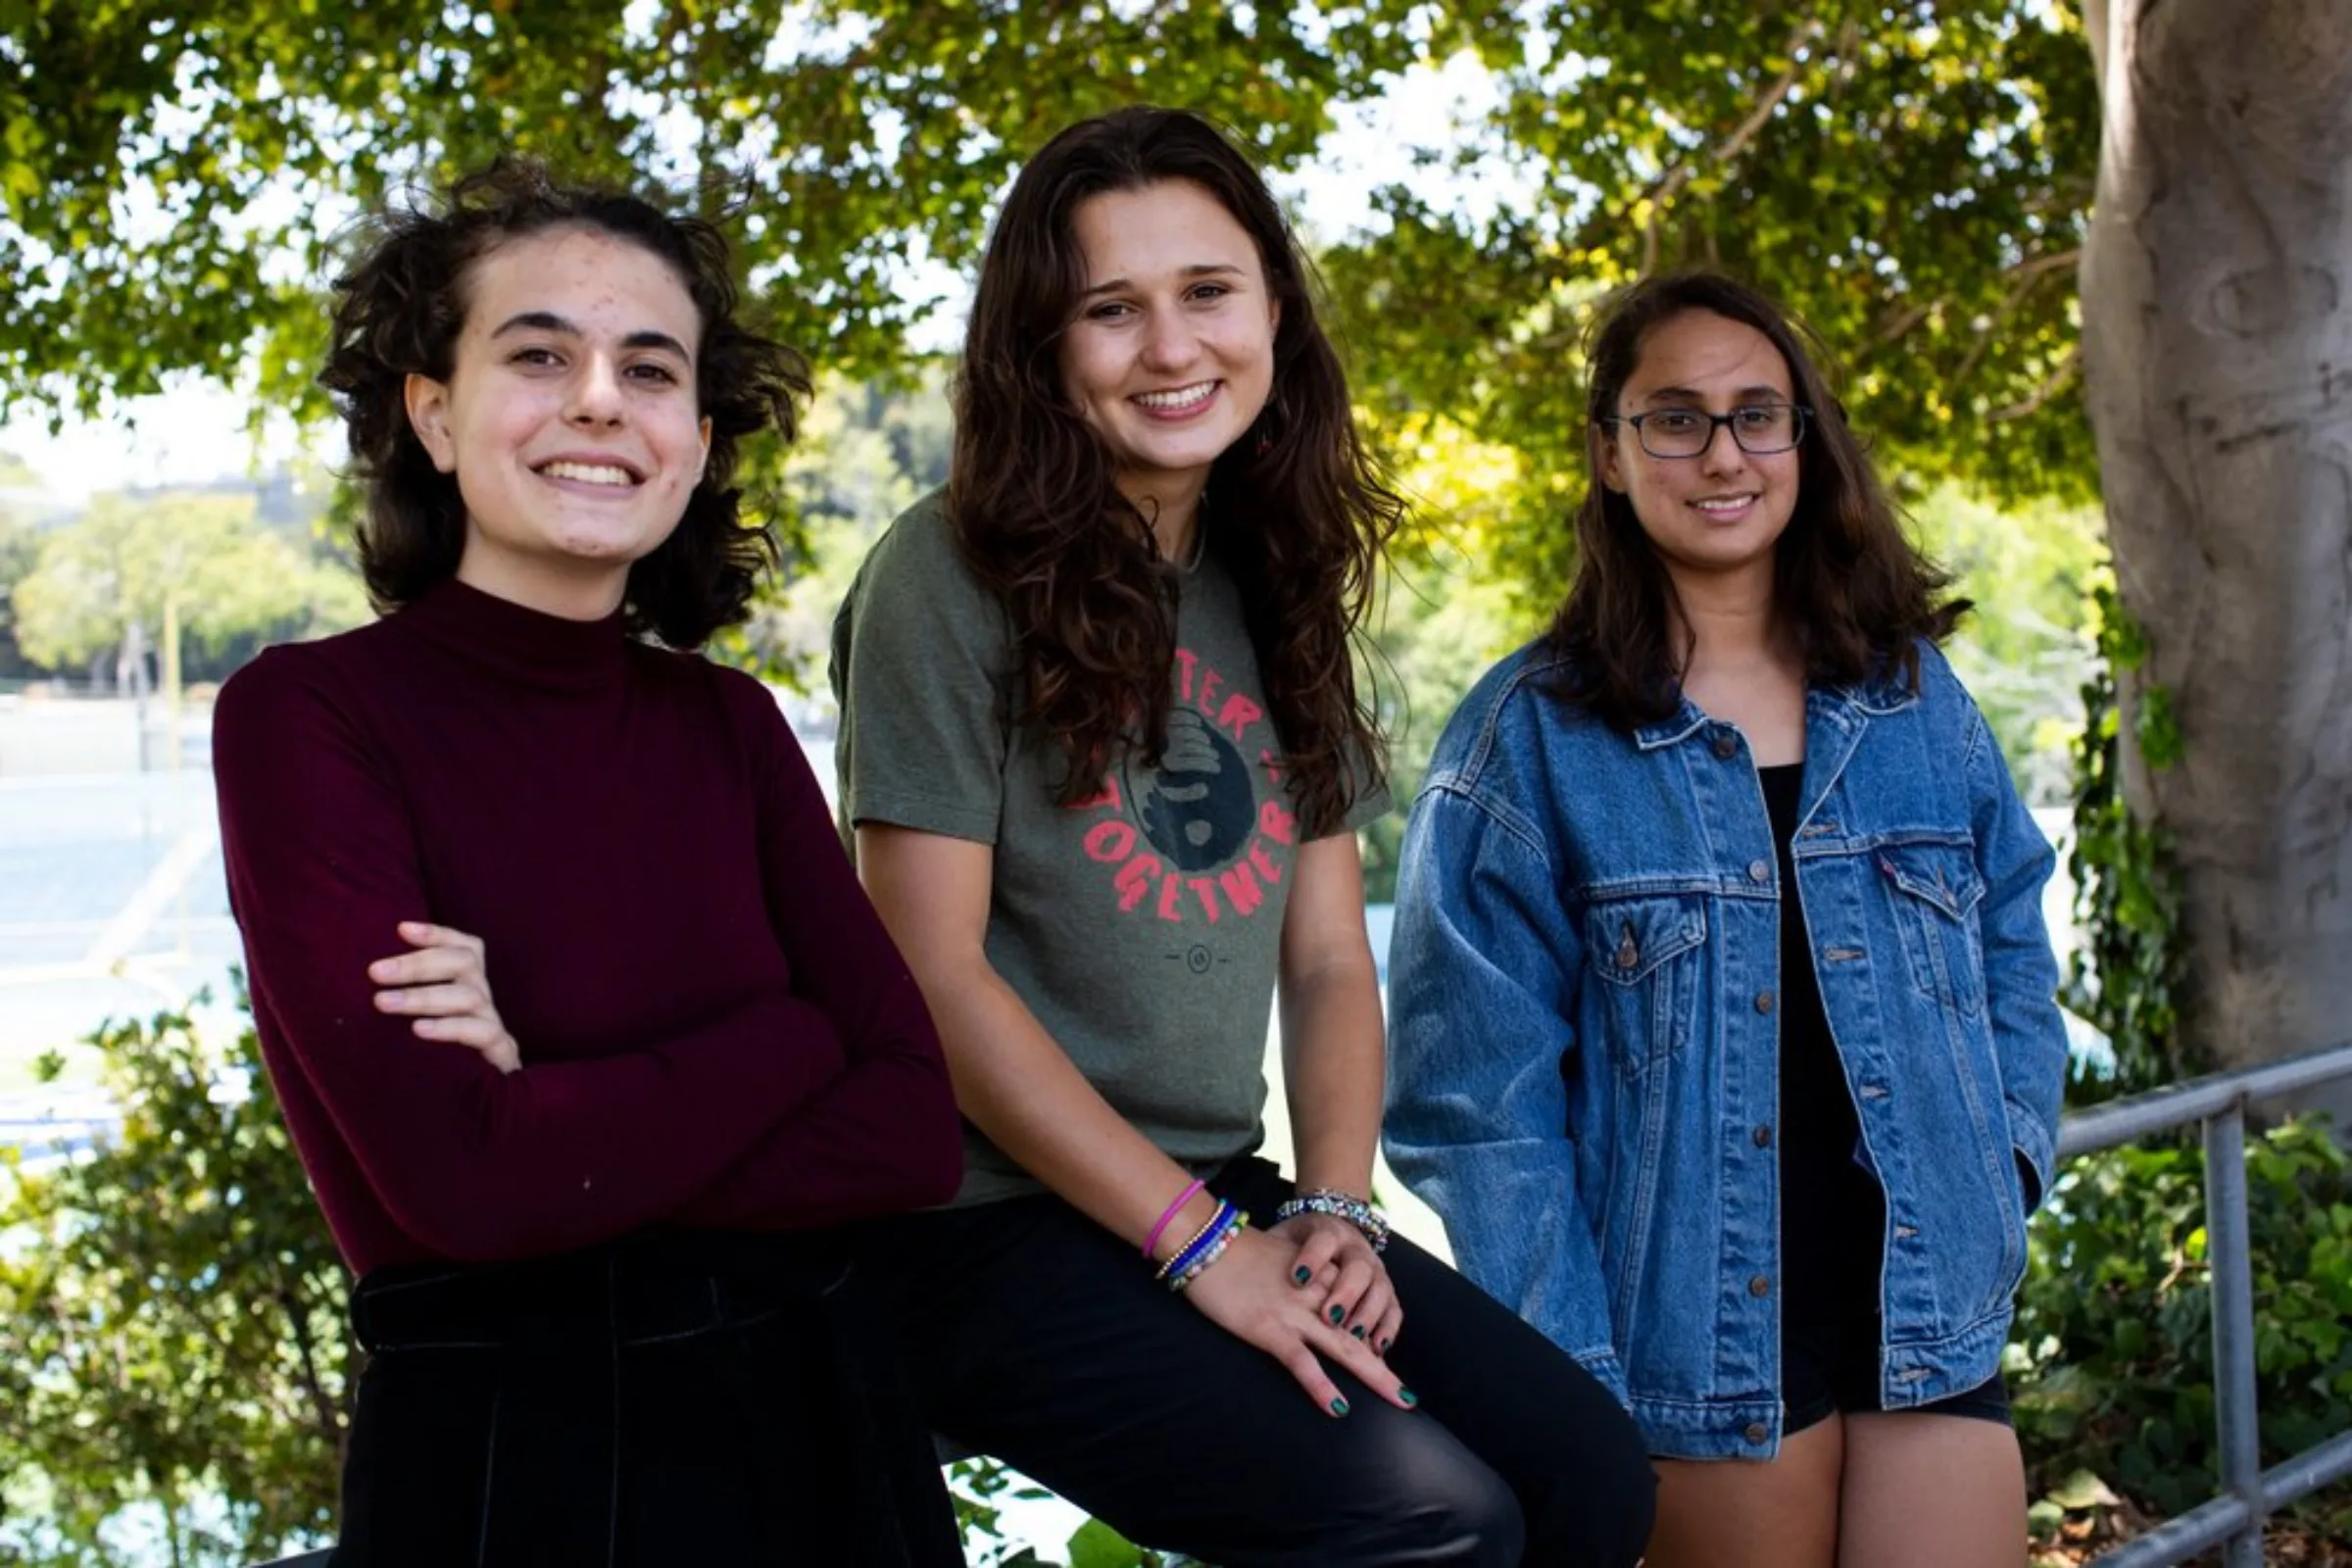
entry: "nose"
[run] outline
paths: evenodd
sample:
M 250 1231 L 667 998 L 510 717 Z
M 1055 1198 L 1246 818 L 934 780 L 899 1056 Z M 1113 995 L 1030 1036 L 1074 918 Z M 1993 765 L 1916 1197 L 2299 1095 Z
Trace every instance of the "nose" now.
M 1145 368 L 1155 372 L 1166 372 L 1182 368 L 1195 359 L 1198 348 L 1198 336 L 1179 311 L 1155 311 L 1148 318 L 1140 357 Z
M 589 352 L 580 360 L 569 389 L 567 416 L 574 423 L 586 425 L 617 423 L 625 407 L 618 367 L 605 354 Z
M 1707 444 L 1698 456 L 1700 470 L 1711 475 L 1736 473 L 1745 468 L 1746 455 L 1736 439 L 1730 424 L 1719 422 L 1710 427 Z

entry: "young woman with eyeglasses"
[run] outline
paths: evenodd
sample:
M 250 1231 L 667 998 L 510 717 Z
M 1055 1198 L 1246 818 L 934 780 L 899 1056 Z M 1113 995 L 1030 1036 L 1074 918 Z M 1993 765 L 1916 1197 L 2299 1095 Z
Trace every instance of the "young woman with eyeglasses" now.
M 1967 606 L 1909 543 L 1796 329 L 1768 298 L 1716 275 L 1644 280 L 1608 307 L 1592 344 L 1588 448 L 1594 481 L 1577 516 L 1577 575 L 1549 633 L 1486 675 L 1447 724 L 1405 839 L 1392 977 L 1393 1074 L 1386 1133 L 1392 1163 L 1443 1215 L 1461 1266 L 1610 1384 L 1643 1428 L 1662 1479 L 1650 1568 L 2014 1568 L 2024 1554 L 2024 1476 L 1999 1371 L 2031 1213 L 2048 1187 L 2066 1050 L 2040 899 L 2054 858 L 2018 797 L 1984 720 L 1936 649 Z

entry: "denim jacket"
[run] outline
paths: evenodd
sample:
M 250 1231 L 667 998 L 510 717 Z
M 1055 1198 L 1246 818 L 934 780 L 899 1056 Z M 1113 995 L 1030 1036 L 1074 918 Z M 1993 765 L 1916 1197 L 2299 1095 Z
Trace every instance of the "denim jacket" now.
M 1494 668 L 1464 701 L 1440 741 L 1405 836 L 1391 972 L 1392 1078 L 1385 1136 L 1392 1166 L 1442 1216 L 1462 1270 L 1573 1354 L 1625 1401 L 1660 1455 L 1769 1458 L 1782 1439 L 1777 1117 L 1781 967 L 1778 858 L 1761 787 L 1744 737 L 1685 701 L 1675 716 L 1626 736 L 1542 689 L 1560 666 L 1541 642 Z M 2054 857 L 2015 791 L 1986 723 L 1940 655 L 1923 644 L 1918 693 L 1899 677 L 1807 692 L 1805 769 L 1792 856 L 1813 966 L 1863 1134 L 1856 1154 L 1885 1188 L 1880 1396 L 1890 1410 L 1969 1391 L 1995 1373 L 2026 1262 L 2026 1220 L 2049 1183 L 2067 1050 L 2040 899 Z

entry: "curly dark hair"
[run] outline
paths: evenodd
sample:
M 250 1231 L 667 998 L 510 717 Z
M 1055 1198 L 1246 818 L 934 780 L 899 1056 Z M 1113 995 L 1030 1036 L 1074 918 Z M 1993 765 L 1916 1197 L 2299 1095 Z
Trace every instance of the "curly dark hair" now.
M 1210 122 L 1191 113 L 1137 105 L 1062 129 L 1022 169 L 999 215 L 983 260 L 954 398 L 956 428 L 945 510 L 966 563 L 1006 607 L 1027 691 L 1023 720 L 1059 740 L 1067 765 L 1057 798 L 1072 805 L 1096 789 L 1113 759 L 1130 747 L 1156 762 L 1169 717 L 1174 578 L 1157 561 L 1147 517 L 1115 486 L 1115 460 L 1065 390 L 1057 351 L 1087 284 L 1074 215 L 1093 196 L 1186 180 L 1217 200 L 1253 238 L 1279 317 L 1273 348 L 1272 394 L 1253 437 L 1234 444 L 1213 464 L 1199 526 L 1239 588 L 1288 787 L 1310 835 L 1334 830 L 1385 751 L 1378 723 L 1357 682 L 1353 656 L 1384 553 L 1405 510 L 1357 437 L 1341 361 L 1317 319 L 1312 275 L 1275 200 L 1250 160 Z
M 725 235 L 705 219 L 671 216 L 644 198 L 619 190 L 560 182 L 535 161 L 505 157 L 439 195 L 392 206 L 360 224 L 349 241 L 357 254 L 334 284 L 331 346 L 318 380 L 333 396 L 345 421 L 354 471 L 367 490 L 356 545 L 369 595 L 378 612 L 396 610 L 457 572 L 466 535 L 466 511 L 455 476 L 438 470 L 411 426 L 403 393 L 411 373 L 448 381 L 466 317 L 472 265 L 510 239 L 557 228 L 590 228 L 643 247 L 671 266 L 699 311 L 703 336 L 696 357 L 698 410 L 712 425 L 707 465 L 672 534 L 630 568 L 623 602 L 628 625 L 674 648 L 697 648 L 718 629 L 743 619 L 760 572 L 775 565 L 779 546 L 771 526 L 743 520 L 740 490 L 730 487 L 740 438 L 772 426 L 788 442 L 796 429 L 795 404 L 811 389 L 803 358 L 741 321 Z
M 1796 636 L 1810 682 L 1844 686 L 1898 671 L 1915 690 L 1919 677 L 1918 639 L 1942 642 L 1972 604 L 1940 596 L 1950 581 L 1907 538 L 1864 450 L 1807 347 L 1813 335 L 1760 291 L 1719 273 L 1690 270 L 1641 280 L 1610 301 L 1594 322 L 1588 344 L 1588 461 L 1592 481 L 1573 522 L 1579 557 L 1571 588 L 1548 632 L 1549 645 L 1565 660 L 1557 693 L 1590 709 L 1622 732 L 1668 718 L 1678 710 L 1687 646 L 1677 647 L 1671 617 L 1673 583 L 1627 497 L 1600 484 L 1608 426 L 1651 330 L 1686 312 L 1706 312 L 1754 328 L 1772 343 L 1788 366 L 1796 401 L 1812 411 L 1799 452 L 1798 491 L 1791 517 L 1774 548 L 1776 609 Z

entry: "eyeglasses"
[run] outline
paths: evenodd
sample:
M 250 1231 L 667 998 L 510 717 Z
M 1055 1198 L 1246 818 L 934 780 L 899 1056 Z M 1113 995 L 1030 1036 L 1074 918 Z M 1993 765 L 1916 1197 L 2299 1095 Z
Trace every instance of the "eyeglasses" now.
M 1609 430 L 1621 424 L 1634 427 L 1642 450 L 1655 459 L 1692 459 L 1703 455 L 1712 444 L 1718 427 L 1728 426 L 1739 449 L 1751 456 L 1772 455 L 1791 450 L 1801 442 L 1811 410 L 1805 406 L 1774 403 L 1749 405 L 1719 415 L 1689 409 L 1655 410 L 1636 416 L 1607 416 L 1598 421 Z

